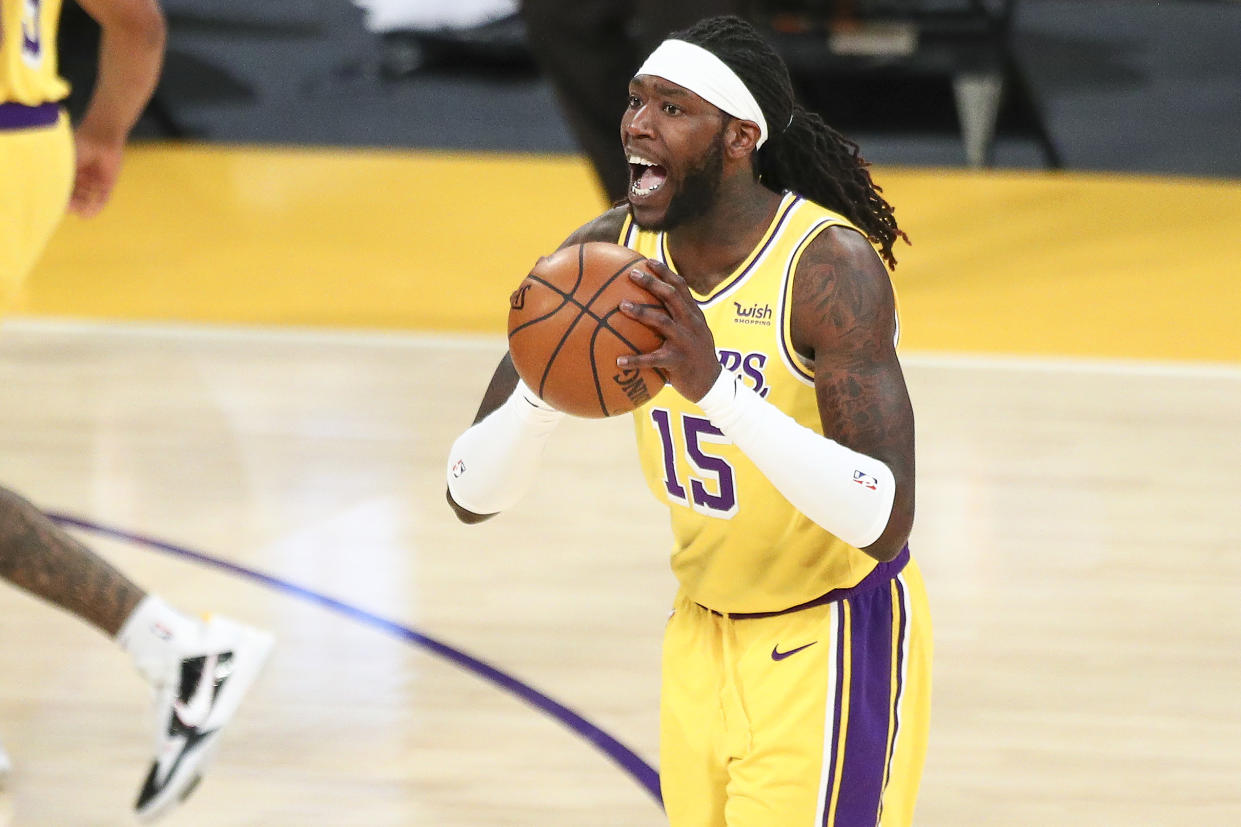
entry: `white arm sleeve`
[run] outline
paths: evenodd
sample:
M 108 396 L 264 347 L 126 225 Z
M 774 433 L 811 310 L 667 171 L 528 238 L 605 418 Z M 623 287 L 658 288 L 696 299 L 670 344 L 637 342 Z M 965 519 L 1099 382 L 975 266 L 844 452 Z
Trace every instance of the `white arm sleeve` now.
M 469 428 L 454 442 L 448 458 L 447 484 L 453 499 L 459 506 L 477 514 L 494 514 L 515 505 L 531 487 L 545 446 L 552 432 L 565 414 L 552 408 L 540 399 L 519 379 L 514 392 L 503 405 Z
M 885 462 L 849 449 L 805 427 L 758 395 L 729 371 L 722 369 L 719 378 L 698 404 L 711 422 L 739 447 L 787 500 L 816 523 L 853 546 L 863 548 L 875 542 L 886 527 L 894 504 L 895 478 Z

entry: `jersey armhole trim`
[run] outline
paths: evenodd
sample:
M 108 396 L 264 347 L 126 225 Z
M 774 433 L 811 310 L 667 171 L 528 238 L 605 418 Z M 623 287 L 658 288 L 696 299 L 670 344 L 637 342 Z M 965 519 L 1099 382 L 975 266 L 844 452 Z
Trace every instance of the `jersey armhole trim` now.
M 633 249 L 633 238 L 635 227 L 633 221 L 632 214 L 626 214 L 620 230 L 617 242 L 620 245 Z
M 810 244 L 823 232 L 831 226 L 850 226 L 832 217 L 825 217 L 814 224 L 797 244 L 790 259 L 783 277 L 780 308 L 780 352 L 782 360 L 791 374 L 803 382 L 813 386 L 815 376 L 812 366 L 795 350 L 792 333 L 792 313 L 794 280 L 801 257 Z

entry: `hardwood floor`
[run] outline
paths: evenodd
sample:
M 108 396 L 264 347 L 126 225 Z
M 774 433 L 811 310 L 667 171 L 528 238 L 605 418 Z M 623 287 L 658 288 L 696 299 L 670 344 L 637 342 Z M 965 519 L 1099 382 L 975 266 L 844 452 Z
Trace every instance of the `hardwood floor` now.
M 269 627 L 281 638 L 273 662 L 234 723 L 202 788 L 166 823 L 178 825 L 656 825 L 663 822 L 640 771 L 657 765 L 658 644 L 671 595 L 666 517 L 644 488 L 632 451 L 629 420 L 568 421 L 551 443 L 537 494 L 496 520 L 472 528 L 457 524 L 442 501 L 446 447 L 470 419 L 504 342 L 496 338 L 16 321 L 0 333 L 0 480 L 51 511 L 139 537 L 73 529 L 136 580 L 189 612 L 218 611 Z M 1234 689 L 1241 680 L 1241 526 L 1241 367 L 945 356 L 911 354 L 904 361 L 918 420 L 919 504 L 913 546 L 926 578 L 936 625 L 934 714 L 919 825 L 1222 824 L 1241 821 L 1241 703 Z M 121 652 L 91 629 L 10 588 L 0 589 L 0 737 L 16 764 L 1 799 L 13 825 L 124 825 L 148 759 L 147 690 Z M 600 749 L 559 703 L 620 743 Z

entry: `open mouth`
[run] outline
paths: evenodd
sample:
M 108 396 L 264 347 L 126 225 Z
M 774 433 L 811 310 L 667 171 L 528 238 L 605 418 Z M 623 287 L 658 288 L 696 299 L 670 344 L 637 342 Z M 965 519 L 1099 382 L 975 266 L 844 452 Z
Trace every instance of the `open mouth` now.
M 650 160 L 631 153 L 628 157 L 630 169 L 630 195 L 637 198 L 644 198 L 650 196 L 660 189 L 667 179 L 667 172 L 665 168 Z

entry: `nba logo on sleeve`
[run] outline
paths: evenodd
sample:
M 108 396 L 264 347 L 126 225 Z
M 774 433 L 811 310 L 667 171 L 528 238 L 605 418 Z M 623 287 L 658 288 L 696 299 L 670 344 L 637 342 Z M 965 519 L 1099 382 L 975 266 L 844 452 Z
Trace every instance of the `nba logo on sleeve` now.
M 853 473 L 853 482 L 854 482 L 870 490 L 877 490 L 878 485 L 878 481 L 876 477 L 865 473 L 856 469 Z

